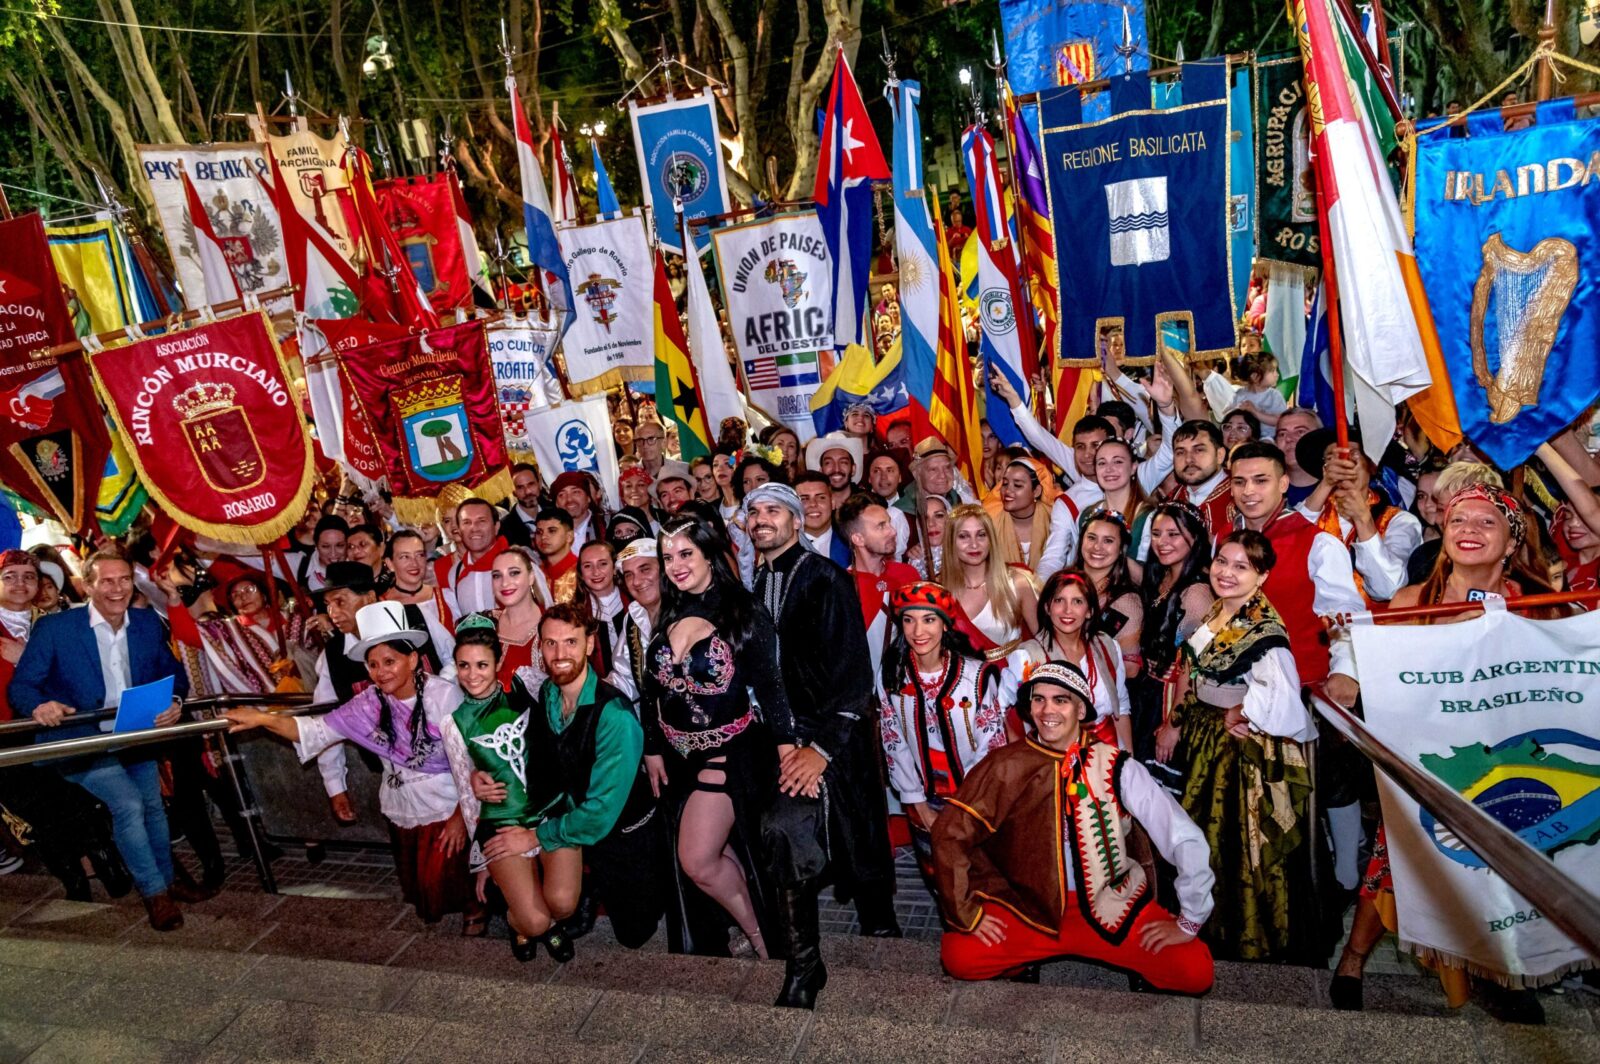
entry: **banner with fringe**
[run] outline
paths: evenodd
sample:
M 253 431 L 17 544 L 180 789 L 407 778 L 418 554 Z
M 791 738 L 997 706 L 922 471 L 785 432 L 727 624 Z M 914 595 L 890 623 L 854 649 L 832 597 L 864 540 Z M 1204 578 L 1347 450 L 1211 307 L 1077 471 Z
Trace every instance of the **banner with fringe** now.
M 562 343 L 570 389 L 578 395 L 606 390 L 624 381 L 652 380 L 654 376 L 654 339 L 653 260 L 642 218 L 632 216 L 587 226 L 562 228 L 557 235 L 563 260 L 571 280 L 573 304 L 571 322 Z
M 458 484 L 485 498 L 498 499 L 511 493 L 506 441 L 483 322 L 477 320 L 403 337 L 364 345 L 338 354 L 346 389 L 361 407 L 383 459 L 397 515 L 403 523 L 418 525 L 436 518 L 438 494 L 448 485 Z
M 90 366 L 141 480 L 160 507 L 188 530 L 229 542 L 260 543 L 272 541 L 296 525 L 308 501 L 314 473 L 311 446 L 285 363 L 263 311 L 256 311 L 88 354 Z

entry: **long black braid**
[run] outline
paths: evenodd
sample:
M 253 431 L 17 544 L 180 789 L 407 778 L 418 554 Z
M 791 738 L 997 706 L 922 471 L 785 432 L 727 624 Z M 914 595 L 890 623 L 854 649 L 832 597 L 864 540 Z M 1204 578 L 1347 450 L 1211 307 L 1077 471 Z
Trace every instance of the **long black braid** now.
M 427 723 L 423 697 L 427 674 L 419 654 L 414 671 L 415 695 L 408 725 L 411 742 L 411 753 L 406 762 L 407 767 L 418 768 L 433 751 L 434 741 L 427 731 Z M 377 725 L 378 735 L 388 749 L 393 750 L 397 734 L 392 712 L 390 696 L 380 691 L 380 711 Z M 418 654 L 417 648 L 401 640 L 392 640 L 382 644 L 402 654 Z

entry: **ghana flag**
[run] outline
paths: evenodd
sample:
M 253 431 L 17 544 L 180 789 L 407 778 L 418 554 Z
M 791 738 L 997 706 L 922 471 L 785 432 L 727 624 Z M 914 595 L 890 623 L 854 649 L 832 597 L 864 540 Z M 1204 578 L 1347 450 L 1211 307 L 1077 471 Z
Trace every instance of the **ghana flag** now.
M 668 281 L 661 252 L 658 248 L 654 255 L 654 325 L 656 401 L 658 415 L 676 425 L 681 459 L 688 462 L 711 454 L 711 440 L 697 377 L 689 356 L 686 337 Z

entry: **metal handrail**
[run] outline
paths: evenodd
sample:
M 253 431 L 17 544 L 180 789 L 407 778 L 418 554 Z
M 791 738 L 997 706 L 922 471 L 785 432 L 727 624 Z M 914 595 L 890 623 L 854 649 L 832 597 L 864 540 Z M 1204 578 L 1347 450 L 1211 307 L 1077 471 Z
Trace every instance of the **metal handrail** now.
M 110 732 L 0 750 L 0 769 L 20 764 L 36 763 L 96 755 L 130 747 L 170 741 L 191 736 L 226 731 L 231 724 L 220 716 L 201 720 L 186 721 L 163 727 L 116 733 Z M 184 703 L 185 710 L 215 711 L 241 705 L 284 705 L 283 715 L 301 716 L 335 709 L 338 702 L 310 703 L 311 695 L 297 693 L 278 695 L 211 696 Z M 112 710 L 69 717 L 68 721 L 107 719 L 116 712 Z
M 183 705 L 186 710 L 217 710 L 235 707 L 256 706 L 298 706 L 309 704 L 313 696 L 306 692 L 265 694 L 226 694 L 205 696 L 185 701 Z M 34 732 L 48 727 L 28 717 L 0 723 L 0 737 Z M 62 723 L 90 723 L 113 719 L 118 710 L 112 708 L 73 714 Z
M 1400 757 L 1371 733 L 1360 718 L 1314 691 L 1311 699 L 1316 710 L 1386 776 L 1432 814 L 1485 861 L 1499 875 L 1590 956 L 1600 960 L 1600 899 L 1564 872 L 1561 868 L 1433 775 Z

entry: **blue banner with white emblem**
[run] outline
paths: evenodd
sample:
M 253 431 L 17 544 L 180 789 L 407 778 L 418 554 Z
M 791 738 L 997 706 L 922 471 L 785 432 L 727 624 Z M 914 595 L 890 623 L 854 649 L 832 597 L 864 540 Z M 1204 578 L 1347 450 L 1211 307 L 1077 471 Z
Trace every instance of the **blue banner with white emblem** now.
M 709 87 L 696 96 L 645 106 L 629 106 L 642 187 L 653 212 L 657 240 L 663 248 L 682 254 L 674 203 L 681 198 L 686 216 L 691 220 L 727 212 L 730 208 L 713 94 Z M 701 227 L 695 237 L 698 252 L 703 253 L 709 242 L 709 230 Z
M 1182 106 L 1152 110 L 1147 74 L 1132 74 L 1116 97 L 1130 107 L 1107 120 L 1085 124 L 1079 92 L 1069 89 L 1041 95 L 1040 117 L 1051 214 L 1061 272 L 1058 356 L 1080 366 L 1096 364 L 1103 344 L 1129 360 L 1155 357 L 1159 329 L 1170 321 L 1187 324 L 1192 354 L 1214 358 L 1233 349 L 1236 315 L 1231 282 L 1228 167 L 1229 119 L 1226 80 L 1201 64 L 1187 64 Z
M 1468 138 L 1424 134 L 1418 142 L 1415 218 L 1415 255 L 1453 386 L 1462 429 L 1475 445 L 1501 468 L 1514 468 L 1600 397 L 1600 136 L 1600 120 L 1576 121 L 1571 98 L 1539 104 L 1535 126 L 1507 133 L 1498 112 L 1470 116 Z

